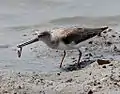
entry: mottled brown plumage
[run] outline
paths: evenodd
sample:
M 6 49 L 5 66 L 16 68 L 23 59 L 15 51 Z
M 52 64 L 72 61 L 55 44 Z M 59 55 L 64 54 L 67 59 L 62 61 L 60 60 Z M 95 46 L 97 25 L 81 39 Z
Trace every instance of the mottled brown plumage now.
M 101 28 L 92 28 L 94 29 L 90 28 L 78 28 L 68 29 L 64 30 L 61 34 L 63 34 L 63 37 L 62 35 L 61 39 L 65 44 L 70 44 L 72 41 L 76 43 L 74 44 L 77 44 L 88 39 L 93 37 L 97 35 L 101 35 L 99 34 L 104 30 L 108 28 L 109 27 L 105 27 Z

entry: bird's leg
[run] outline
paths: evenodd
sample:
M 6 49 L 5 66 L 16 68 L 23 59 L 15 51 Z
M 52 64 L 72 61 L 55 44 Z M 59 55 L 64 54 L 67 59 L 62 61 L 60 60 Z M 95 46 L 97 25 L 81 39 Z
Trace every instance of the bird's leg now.
M 82 53 L 78 48 L 79 53 L 79 57 L 77 62 L 78 66 L 80 65 L 80 61 L 82 54 Z
M 64 54 L 61 61 L 60 66 L 61 69 L 62 65 L 62 64 L 66 55 L 66 51 L 64 49 Z

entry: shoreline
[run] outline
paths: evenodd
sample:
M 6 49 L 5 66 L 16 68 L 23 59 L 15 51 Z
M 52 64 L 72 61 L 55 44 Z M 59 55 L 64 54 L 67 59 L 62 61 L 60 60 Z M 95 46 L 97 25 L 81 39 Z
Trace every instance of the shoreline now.
M 45 73 L 34 73 L 36 72 L 30 73 L 25 73 L 23 74 L 19 72 L 20 73 L 14 73 L 16 72 L 10 73 L 0 74 L 0 93 L 3 94 L 107 94 L 120 93 L 120 73 L 117 71 L 120 70 L 120 62 L 116 61 L 111 61 L 110 64 L 106 64 L 100 65 L 96 62 L 95 62 L 88 66 L 79 70 L 75 71 L 63 72 Z

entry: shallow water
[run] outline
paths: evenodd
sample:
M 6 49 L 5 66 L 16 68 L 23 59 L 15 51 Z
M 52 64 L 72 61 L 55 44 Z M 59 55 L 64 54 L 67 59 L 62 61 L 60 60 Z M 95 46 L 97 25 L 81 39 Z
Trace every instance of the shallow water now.
M 48 49 L 46 52 L 47 47 L 41 41 L 37 44 L 26 47 L 23 52 L 23 56 L 19 59 L 17 56 L 15 48 L 16 48 L 16 45 L 31 38 L 32 38 L 32 31 L 36 29 L 45 30 L 51 28 L 73 26 L 77 25 L 78 26 L 86 26 L 91 27 L 107 25 L 114 28 L 115 29 L 119 30 L 120 18 L 120 7 L 119 5 L 120 1 L 118 0 L 112 0 L 114 1 L 106 0 L 55 0 L 1 0 L 0 7 L 0 68 L 1 70 L 12 71 L 33 71 L 44 72 L 59 71 L 59 62 L 61 58 L 60 54 L 57 53 L 51 50 L 52 56 L 46 54 L 50 54 Z M 32 47 L 34 48 L 36 45 L 40 45 L 38 44 L 43 45 L 40 49 L 41 53 L 37 53 L 41 56 L 38 58 L 36 57 L 36 53 L 29 49 Z M 25 37 L 24 34 L 28 34 Z M 70 60 L 67 61 L 71 62 Z

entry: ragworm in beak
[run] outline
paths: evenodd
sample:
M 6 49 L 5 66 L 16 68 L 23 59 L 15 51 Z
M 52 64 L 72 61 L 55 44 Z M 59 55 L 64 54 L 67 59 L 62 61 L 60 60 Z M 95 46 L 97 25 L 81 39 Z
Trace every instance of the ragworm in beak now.
M 21 44 L 16 47 L 20 48 L 18 50 L 18 57 L 21 57 L 22 49 L 22 47 L 26 46 L 35 42 L 39 41 L 39 40 L 38 36 L 37 38 L 30 40 Z

